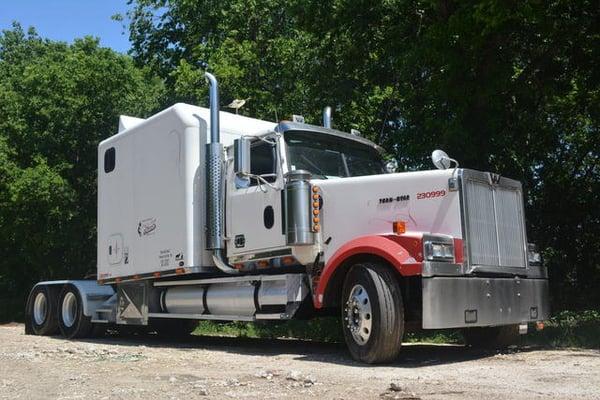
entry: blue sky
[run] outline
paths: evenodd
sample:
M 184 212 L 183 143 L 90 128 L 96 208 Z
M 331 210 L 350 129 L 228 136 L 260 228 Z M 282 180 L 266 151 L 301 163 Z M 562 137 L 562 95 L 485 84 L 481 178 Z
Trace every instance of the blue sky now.
M 125 14 L 128 8 L 126 0 L 0 0 L 0 30 L 10 29 L 13 21 L 18 21 L 26 29 L 33 25 L 41 37 L 69 42 L 76 38 L 88 35 L 99 37 L 102 45 L 124 53 L 129 49 L 130 45 L 128 38 L 128 33 L 122 34 L 123 30 L 121 23 L 111 20 L 111 16 L 117 13 Z

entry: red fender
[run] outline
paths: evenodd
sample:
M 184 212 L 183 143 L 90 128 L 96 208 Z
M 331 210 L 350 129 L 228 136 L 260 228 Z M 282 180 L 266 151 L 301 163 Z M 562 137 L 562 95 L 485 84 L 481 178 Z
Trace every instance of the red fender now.
M 359 254 L 368 254 L 377 256 L 383 258 L 388 262 L 403 276 L 409 276 L 420 275 L 422 270 L 422 262 L 421 238 L 401 237 L 394 235 L 376 235 L 372 236 L 366 236 L 357 238 L 345 244 L 339 248 L 326 264 L 320 276 L 316 282 L 316 287 L 313 293 L 313 301 L 315 308 L 323 308 L 323 297 L 331 278 L 338 267 L 351 256 Z M 412 247 L 410 253 L 402 244 L 408 246 Z

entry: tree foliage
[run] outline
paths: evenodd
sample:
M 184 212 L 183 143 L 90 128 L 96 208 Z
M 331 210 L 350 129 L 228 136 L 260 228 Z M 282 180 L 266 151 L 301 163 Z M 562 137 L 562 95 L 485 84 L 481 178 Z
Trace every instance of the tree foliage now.
M 322 107 L 330 104 L 334 110 L 334 126 L 343 130 L 355 128 L 387 149 L 405 171 L 429 167 L 428 155 L 435 148 L 444 148 L 465 167 L 495 171 L 522 181 L 526 190 L 529 239 L 539 245 L 547 259 L 555 308 L 588 308 L 600 305 L 600 245 L 600 134 L 600 68 L 600 9 L 590 0 L 501 1 L 361 0 L 131 0 L 130 18 L 131 58 L 100 47 L 96 39 L 84 38 L 69 44 L 44 40 L 32 30 L 25 32 L 18 24 L 0 35 L 0 289 L 3 296 L 16 299 L 18 311 L 31 284 L 42 279 L 73 278 L 95 270 L 96 174 L 98 142 L 115 131 L 119 113 L 143 117 L 178 100 L 206 105 L 207 90 L 200 62 L 206 62 L 220 80 L 223 105 L 235 99 L 249 99 L 241 113 L 273 121 L 302 113 L 309 122 L 319 124 Z
M 538 243 L 546 256 L 556 308 L 600 306 L 600 293 L 593 289 L 600 284 L 600 197 L 600 114 L 600 27 L 598 2 L 586 0 L 509 1 L 305 0 L 233 0 L 229 2 L 173 0 L 137 0 L 132 2 L 130 34 L 133 44 L 132 54 L 139 65 L 148 65 L 170 82 L 171 98 L 203 103 L 207 94 L 198 60 L 205 61 L 221 80 L 223 101 L 251 97 L 244 112 L 257 117 L 273 119 L 300 113 L 313 123 L 319 123 L 320 110 L 326 105 L 334 106 L 334 125 L 345 130 L 356 128 L 389 150 L 406 170 L 427 167 L 429 153 L 438 146 L 445 149 L 466 167 L 496 171 L 524 182 L 530 240 Z
M 24 298 L 33 282 L 46 279 L 77 278 L 95 270 L 96 250 L 96 175 L 98 142 L 115 132 L 119 114 L 145 115 L 158 108 L 163 91 L 162 83 L 134 65 L 130 58 L 100 47 L 96 38 L 77 39 L 72 45 L 40 39 L 33 29 L 26 33 L 16 23 L 12 30 L 4 31 L 0 36 L 0 154 L 0 274 L 0 297 L 13 299 L 15 310 L 22 311 Z M 2 299 L 3 308 L 8 304 Z

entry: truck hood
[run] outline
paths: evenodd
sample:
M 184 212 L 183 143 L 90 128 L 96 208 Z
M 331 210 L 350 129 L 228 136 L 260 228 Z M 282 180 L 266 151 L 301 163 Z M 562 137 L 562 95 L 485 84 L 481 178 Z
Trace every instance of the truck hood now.
M 319 187 L 323 202 L 320 214 L 321 232 L 324 249 L 324 261 L 328 260 L 341 246 L 354 239 L 365 236 L 393 234 L 393 221 L 404 221 L 406 228 L 406 235 L 419 236 L 426 233 L 450 235 L 455 238 L 462 238 L 459 191 L 449 191 L 448 180 L 452 177 L 453 169 L 399 173 L 323 180 L 312 180 L 313 184 Z

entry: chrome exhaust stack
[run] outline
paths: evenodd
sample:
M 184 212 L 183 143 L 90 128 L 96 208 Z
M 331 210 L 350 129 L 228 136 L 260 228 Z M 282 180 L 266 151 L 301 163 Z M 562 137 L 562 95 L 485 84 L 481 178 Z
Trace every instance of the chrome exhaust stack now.
M 214 75 L 205 71 L 205 77 L 209 84 L 210 122 L 210 134 L 211 142 L 206 145 L 206 219 L 207 223 L 206 242 L 206 248 L 213 251 L 213 260 L 216 266 L 222 271 L 229 274 L 238 274 L 239 271 L 230 266 L 225 260 L 223 255 L 224 245 L 223 237 L 224 221 L 223 176 L 223 146 L 220 142 L 219 111 L 219 97 L 218 82 Z
M 330 106 L 326 106 L 323 111 L 323 127 L 327 128 L 331 128 L 331 114 L 332 110 Z

